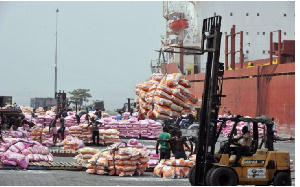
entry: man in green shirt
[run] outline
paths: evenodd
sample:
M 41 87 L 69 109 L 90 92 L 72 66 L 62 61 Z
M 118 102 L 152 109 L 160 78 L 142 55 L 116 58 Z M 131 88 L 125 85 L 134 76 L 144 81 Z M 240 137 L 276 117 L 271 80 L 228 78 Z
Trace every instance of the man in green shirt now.
M 163 133 L 161 133 L 158 137 L 157 143 L 156 146 L 156 154 L 158 154 L 158 148 L 160 143 L 160 160 L 163 159 L 170 159 L 171 154 L 170 151 L 171 150 L 170 141 L 171 136 L 168 132 L 168 128 L 167 127 L 163 127 Z

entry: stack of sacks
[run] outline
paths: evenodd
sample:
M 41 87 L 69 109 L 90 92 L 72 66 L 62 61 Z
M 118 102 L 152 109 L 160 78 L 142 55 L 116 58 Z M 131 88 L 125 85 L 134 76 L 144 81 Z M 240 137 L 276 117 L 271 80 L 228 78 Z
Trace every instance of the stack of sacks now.
M 43 130 L 48 130 L 49 133 L 49 129 L 47 128 L 45 128 L 43 129 L 43 125 L 41 124 L 37 124 L 37 125 L 31 128 L 31 138 L 35 141 L 41 142 L 42 141 L 47 137 L 45 136 L 47 135 L 43 134 Z
M 151 124 L 149 124 L 149 120 L 140 120 L 139 123 L 140 121 L 140 125 L 141 137 L 144 138 L 149 138 L 150 135 L 151 137 L 151 133 L 149 129 L 148 130 L 148 126 Z
M 139 138 L 141 133 L 140 130 L 140 124 L 137 118 L 136 117 L 132 117 L 127 121 L 130 122 L 126 125 L 127 129 L 127 133 L 126 137 Z
M 295 171 L 294 166 L 294 161 L 292 160 L 290 160 L 290 171 L 293 172 Z
M 172 158 L 169 160 L 161 160 L 159 164 L 154 168 L 154 176 L 166 178 L 186 178 L 188 177 L 189 169 L 196 163 L 193 161 L 180 159 L 176 159 Z
M 33 112 L 33 108 L 32 107 L 20 106 L 20 108 L 23 114 L 25 115 L 29 115 Z
M 0 154 L 1 161 L 6 165 L 11 165 L 15 166 L 18 165 L 22 167 L 23 168 L 27 168 L 30 161 L 31 162 L 35 162 L 42 161 L 51 162 L 53 161 L 53 157 L 48 148 L 43 146 L 39 143 L 34 141 L 25 141 L 21 139 L 16 139 L 8 138 L 3 140 L 5 141 L 1 143 Z
M 36 109 L 35 112 L 41 115 L 44 115 L 45 113 L 44 109 L 41 107 L 40 107 Z
M 127 133 L 127 124 L 128 124 L 126 120 L 123 120 L 119 121 L 118 129 L 120 133 L 120 137 L 126 137 Z
M 76 125 L 77 125 L 77 123 L 75 115 L 71 116 L 70 115 L 64 118 L 65 120 L 65 125 L 66 127 L 70 127 Z M 74 118 L 75 116 L 75 120 Z
M 99 129 L 99 136 L 100 140 L 99 143 L 103 145 L 112 144 L 119 142 L 120 142 L 119 135 L 119 131 L 115 129 Z
M 115 152 L 111 149 L 103 151 L 99 154 L 94 155 L 89 161 L 88 170 L 85 172 L 92 174 L 97 174 L 101 175 L 105 174 L 122 176 L 126 176 L 141 175 L 145 172 L 149 158 L 147 155 L 149 154 L 148 152 L 143 150 L 130 147 L 125 147 L 123 148 L 119 148 L 119 150 Z
M 68 134 L 73 137 L 78 137 L 82 136 L 82 130 L 81 126 L 71 126 L 70 128 L 69 126 L 69 130 Z
M 18 127 L 18 129 L 16 131 L 12 130 L 13 131 L 9 131 L 9 135 L 14 138 L 28 138 L 30 137 L 30 133 L 22 129 L 22 127 Z
M 45 118 L 45 126 L 48 126 L 49 128 L 49 125 L 53 118 L 55 118 L 55 116 L 52 117 L 51 115 L 45 115 L 44 120 Z
M 88 164 L 88 160 L 92 158 L 95 154 L 99 154 L 100 152 L 100 150 L 87 147 L 79 149 L 79 154 L 74 158 L 76 163 L 77 163 L 84 167 L 87 167 L 89 163 Z
M 149 163 L 149 167 L 155 167 L 159 162 L 159 156 L 160 155 L 156 154 L 156 150 L 154 149 L 152 149 L 149 155 L 150 161 L 149 159 L 148 165 Z
M 94 141 L 92 141 L 92 136 L 93 130 L 92 132 L 92 128 L 91 124 L 89 127 L 88 124 L 79 124 L 79 126 L 77 127 L 81 128 L 82 132 L 82 134 L 78 137 L 86 144 L 90 144 Z
M 130 117 L 130 112 L 125 112 L 123 113 L 122 114 L 122 119 L 124 120 L 128 120 Z
M 157 139 L 159 135 L 162 131 L 162 124 L 159 122 L 152 123 L 152 121 L 149 121 L 148 132 L 149 133 L 150 133 L 152 134 L 148 137 L 151 139 Z
M 186 80 L 181 78 L 182 74 L 179 73 L 167 74 L 164 78 L 162 74 L 155 73 L 150 77 L 148 81 L 136 85 L 136 94 L 138 97 L 138 106 L 140 110 L 140 113 L 152 119 L 157 119 L 166 120 L 166 119 L 179 117 L 180 115 L 191 114 L 194 109 L 193 105 L 197 103 L 199 99 L 192 94 L 190 92 L 187 88 L 191 88 L 191 84 Z
M 84 147 L 84 142 L 78 138 L 77 137 L 67 136 L 64 141 L 64 150 L 74 151 Z
M 234 124 L 234 121 L 232 121 L 228 120 L 227 122 L 226 120 L 226 127 L 222 129 L 222 134 L 228 137 L 230 135 L 232 128 Z M 246 127 L 248 123 L 242 121 L 238 123 L 236 128 L 237 130 L 237 135 L 242 135 L 242 129 L 245 125 Z M 260 123 L 258 123 L 258 128 L 259 136 L 261 139 L 264 135 L 264 129 L 263 131 L 264 125 Z M 252 132 L 253 125 L 254 124 L 250 123 L 250 132 L 253 136 L 253 130 Z M 217 129 L 218 128 L 221 126 L 221 122 L 220 121 L 217 125 Z M 221 116 L 220 114 L 219 118 L 222 118 L 227 116 Z M 245 116 L 245 118 L 250 118 L 249 116 Z M 276 133 L 275 134 L 276 136 Z

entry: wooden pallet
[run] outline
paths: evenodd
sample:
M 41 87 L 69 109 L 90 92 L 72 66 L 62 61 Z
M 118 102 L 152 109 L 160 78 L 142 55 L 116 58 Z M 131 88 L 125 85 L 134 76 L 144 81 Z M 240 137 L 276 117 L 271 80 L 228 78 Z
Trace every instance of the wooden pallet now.
M 66 170 L 77 171 L 81 171 L 83 169 L 82 166 L 77 164 L 78 163 L 70 162 L 50 162 L 44 165 L 44 166 L 46 170 Z
M 54 149 L 56 150 L 50 150 L 50 152 L 53 156 L 66 157 L 73 157 L 79 154 L 79 151 L 78 150 L 74 151 L 66 150 Z

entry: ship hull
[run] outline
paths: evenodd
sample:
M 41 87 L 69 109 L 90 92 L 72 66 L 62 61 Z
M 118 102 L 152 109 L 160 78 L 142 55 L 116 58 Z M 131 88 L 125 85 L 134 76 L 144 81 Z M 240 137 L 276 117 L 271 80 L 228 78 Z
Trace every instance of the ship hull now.
M 223 90 L 223 94 L 227 96 L 221 100 L 222 105 L 220 108 L 220 115 L 224 112 L 222 107 L 226 107 L 225 110 L 237 115 L 237 114 L 254 117 L 262 115 L 266 115 L 270 117 L 274 117 L 278 133 L 283 134 L 295 135 L 295 63 L 286 63 L 288 64 L 283 64 L 246 68 L 240 70 L 230 71 L 224 71 Z M 201 100 L 204 87 L 205 73 L 199 73 L 201 74 L 187 75 L 183 76 L 192 83 L 192 88 L 189 90 Z M 161 68 L 167 70 L 168 73 L 176 72 L 176 67 L 172 64 L 168 64 L 166 68 Z M 201 102 L 198 102 L 197 106 L 201 106 Z

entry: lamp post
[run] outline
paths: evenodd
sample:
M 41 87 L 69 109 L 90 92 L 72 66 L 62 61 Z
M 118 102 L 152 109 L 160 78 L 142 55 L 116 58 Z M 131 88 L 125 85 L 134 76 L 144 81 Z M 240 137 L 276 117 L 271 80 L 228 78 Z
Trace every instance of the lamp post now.
M 54 92 L 55 90 L 55 95 L 56 97 L 57 87 L 57 16 L 59 11 L 57 7 L 56 14 L 56 42 L 55 57 L 55 85 Z

